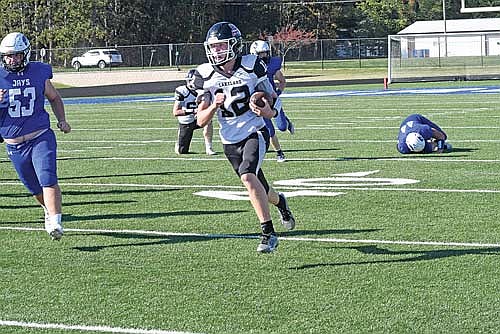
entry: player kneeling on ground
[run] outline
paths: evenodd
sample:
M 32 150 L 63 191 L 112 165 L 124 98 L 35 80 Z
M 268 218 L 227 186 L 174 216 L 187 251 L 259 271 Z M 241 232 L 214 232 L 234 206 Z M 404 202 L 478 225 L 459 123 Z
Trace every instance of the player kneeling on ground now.
M 194 74 L 195 70 L 193 68 L 187 72 L 185 79 L 187 84 L 179 86 L 175 90 L 175 100 L 173 108 L 173 114 L 177 119 L 179 123 L 178 138 L 175 147 L 175 152 L 178 154 L 188 154 L 194 131 L 203 127 L 198 126 L 196 121 L 197 103 L 197 97 L 198 95 L 194 86 Z M 203 128 L 203 134 L 205 141 L 206 155 L 213 155 L 217 153 L 212 150 L 213 125 L 211 121 L 205 126 Z

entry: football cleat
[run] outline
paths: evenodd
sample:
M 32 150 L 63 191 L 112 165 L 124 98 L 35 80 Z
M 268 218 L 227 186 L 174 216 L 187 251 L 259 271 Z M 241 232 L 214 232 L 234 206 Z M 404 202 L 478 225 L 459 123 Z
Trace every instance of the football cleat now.
M 286 157 L 285 157 L 284 153 L 277 153 L 277 159 L 276 157 L 277 162 L 284 162 L 286 161 Z
M 293 230 L 295 227 L 295 219 L 292 213 L 289 208 L 286 198 L 283 193 L 278 193 L 278 196 L 282 199 L 284 203 L 284 207 L 283 208 L 277 207 L 279 211 L 281 223 L 287 230 Z
M 46 218 L 45 221 L 45 229 L 47 233 L 51 236 L 52 240 L 60 240 L 63 234 L 63 228 L 61 224 L 52 222 L 50 219 Z
M 209 155 L 216 155 L 216 152 L 214 151 L 210 148 L 206 148 L 206 154 Z
M 445 146 L 444 152 L 446 152 L 447 153 L 452 151 L 452 144 L 447 142 L 446 141 Z
M 261 234 L 261 239 L 260 243 L 257 248 L 257 252 L 262 253 L 270 253 L 274 251 L 277 247 L 279 242 L 278 239 L 277 235 L 275 233 L 272 233 L 268 234 Z
M 50 233 L 51 239 L 55 241 L 59 241 L 62 237 L 63 233 L 62 227 L 59 229 L 55 229 Z

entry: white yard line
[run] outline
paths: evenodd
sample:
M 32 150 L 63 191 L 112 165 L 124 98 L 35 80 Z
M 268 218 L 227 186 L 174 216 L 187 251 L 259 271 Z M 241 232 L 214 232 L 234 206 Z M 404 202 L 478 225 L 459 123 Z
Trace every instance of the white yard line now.
M 477 247 L 481 248 L 500 247 L 499 243 L 460 242 L 450 241 L 418 241 L 396 240 L 364 239 L 319 238 L 289 237 L 279 237 L 279 240 L 309 242 L 332 243 L 376 244 L 408 245 L 425 246 L 465 247 Z M 217 234 L 188 233 L 170 232 L 143 230 L 132 230 L 126 229 L 122 230 L 100 229 L 89 229 L 65 228 L 65 232 L 95 233 L 110 234 L 124 234 L 151 235 L 169 237 L 195 237 L 211 239 L 219 239 L 223 238 L 232 239 L 259 239 L 258 235 Z M 0 230 L 21 231 L 29 232 L 40 231 L 46 232 L 44 228 L 19 227 L 15 226 L 0 226 Z
M 17 327 L 29 328 L 50 329 L 72 330 L 85 331 L 89 331 L 107 333 L 115 333 L 138 334 L 193 334 L 195 333 L 187 332 L 173 331 L 153 329 L 149 330 L 143 329 L 123 328 L 119 327 L 99 326 L 71 325 L 61 324 L 39 323 L 15 321 L 0 320 L 0 326 Z
M 352 190 L 375 191 L 397 191 L 420 192 L 432 192 L 455 193 L 500 193 L 500 190 L 496 189 L 444 189 L 422 188 L 406 188 L 384 187 L 367 187 L 351 186 L 333 185 L 323 186 L 319 185 L 310 187 L 298 186 L 280 186 L 279 189 L 298 190 L 296 189 L 305 190 Z M 208 185 L 185 185 L 163 184 L 146 184 L 124 183 L 67 183 L 63 182 L 58 185 L 65 187 L 77 186 L 90 187 L 114 187 L 137 188 L 171 189 L 173 188 L 192 189 L 196 189 L 200 188 L 205 189 L 244 189 L 243 186 Z M 24 186 L 19 182 L 0 182 L 0 186 Z
M 392 158 L 375 158 L 367 157 L 369 158 L 343 157 L 336 157 L 326 158 L 322 157 L 308 158 L 287 158 L 287 161 L 329 161 L 352 160 L 390 161 L 409 161 L 414 162 L 418 161 L 423 162 L 458 163 L 465 163 L 463 162 L 471 163 L 500 163 L 500 159 L 458 159 L 441 156 L 433 156 L 435 157 L 423 158 L 412 157 Z M 131 160 L 135 161 L 144 160 L 181 160 L 204 161 L 216 160 L 223 161 L 227 161 L 227 158 L 202 158 L 162 157 L 96 157 L 95 160 Z M 266 158 L 265 161 L 275 161 L 275 158 Z M 71 157 L 66 157 L 67 159 L 71 159 Z

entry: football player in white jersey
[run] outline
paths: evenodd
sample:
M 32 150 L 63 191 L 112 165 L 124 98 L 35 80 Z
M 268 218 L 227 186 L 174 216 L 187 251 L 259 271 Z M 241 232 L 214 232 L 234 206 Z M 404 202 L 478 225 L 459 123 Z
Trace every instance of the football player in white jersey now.
M 173 114 L 179 122 L 178 139 L 174 149 L 177 154 L 185 154 L 189 153 L 190 144 L 192 139 L 194 130 L 202 128 L 197 125 L 196 119 L 197 103 L 197 93 L 194 86 L 194 75 L 195 69 L 190 69 L 185 76 L 186 84 L 180 86 L 175 89 L 175 100 L 173 108 Z M 212 148 L 213 126 L 211 121 L 203 129 L 205 144 L 206 155 L 216 155 Z
M 242 46 L 242 37 L 238 27 L 228 22 L 220 22 L 213 25 L 208 31 L 204 45 L 209 62 L 198 66 L 195 76 L 195 87 L 199 90 L 203 90 L 198 107 L 197 120 L 199 126 L 207 125 L 216 113 L 220 127 L 219 134 L 224 147 L 224 153 L 247 190 L 253 207 L 259 220 L 262 232 L 257 251 L 263 253 L 273 252 L 279 243 L 272 221 L 269 206 L 269 202 L 277 207 L 284 227 L 289 230 L 295 228 L 295 220 L 288 206 L 285 196 L 273 190 L 269 185 L 260 167 L 269 146 L 269 134 L 262 117 L 275 118 L 282 105 L 267 78 L 266 65 L 255 55 L 241 55 Z M 260 107 L 249 98 L 257 91 L 265 92 L 274 99 Z

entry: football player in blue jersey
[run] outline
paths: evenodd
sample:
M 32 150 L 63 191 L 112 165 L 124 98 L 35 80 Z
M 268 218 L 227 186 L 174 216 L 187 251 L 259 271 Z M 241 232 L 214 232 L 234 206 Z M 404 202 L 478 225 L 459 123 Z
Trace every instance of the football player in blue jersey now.
M 197 125 L 196 119 L 197 103 L 197 93 L 194 84 L 194 74 L 195 70 L 193 68 L 187 72 L 185 79 L 187 84 L 179 86 L 175 90 L 175 99 L 173 109 L 173 114 L 177 119 L 179 124 L 178 135 L 178 139 L 176 143 L 175 150 L 176 154 L 185 154 L 189 153 L 190 144 L 193 136 L 194 130 L 202 128 Z M 216 155 L 212 147 L 213 129 L 213 125 L 211 121 L 203 129 L 205 144 L 206 155 Z
M 62 99 L 50 80 L 52 76 L 52 69 L 50 65 L 39 62 L 30 62 L 30 54 L 31 46 L 29 41 L 23 33 L 15 32 L 7 35 L 0 43 L 0 55 L 1 59 L 0 76 L 0 135 L 4 138 L 7 153 L 20 179 L 25 186 L 43 208 L 45 213 L 45 228 L 53 240 L 59 240 L 63 234 L 61 202 L 62 198 L 57 176 L 56 161 L 56 137 L 50 126 L 49 115 L 44 107 L 46 97 L 57 120 L 57 126 L 62 132 L 67 133 L 71 131 L 70 125 L 66 122 L 64 106 Z
M 420 114 L 412 114 L 403 121 L 400 126 L 398 138 L 397 149 L 401 154 L 418 153 L 435 153 L 450 152 L 452 149 L 452 145 L 446 141 L 447 137 L 446 133 L 436 124 Z
M 224 149 L 224 153 L 247 190 L 252 205 L 260 222 L 261 239 L 256 251 L 263 253 L 273 252 L 279 243 L 271 218 L 269 203 L 275 205 L 278 209 L 283 226 L 291 231 L 295 226 L 295 220 L 288 206 L 285 196 L 273 190 L 269 185 L 261 168 L 269 143 L 269 133 L 265 125 L 264 118 L 271 118 L 276 116 L 281 108 L 281 102 L 275 93 L 267 77 L 265 64 L 255 55 L 241 55 L 242 47 L 242 37 L 238 28 L 229 22 L 220 22 L 213 25 L 208 31 L 204 45 L 209 63 L 198 66 L 195 75 L 195 87 L 202 92 L 197 114 L 198 125 L 203 126 L 209 123 L 216 113 L 220 126 L 219 133 Z M 250 98 L 256 92 L 266 92 L 269 100 L 259 107 L 260 102 L 255 102 Z
M 250 53 L 256 55 L 264 61 L 267 67 L 267 73 L 268 79 L 277 95 L 281 95 L 286 85 L 286 80 L 281 70 L 282 61 L 280 57 L 270 57 L 270 47 L 267 41 L 257 40 L 252 43 L 250 47 Z M 270 133 L 271 143 L 276 152 L 278 162 L 285 162 L 286 158 L 281 148 L 272 120 L 264 118 L 266 125 Z M 282 107 L 275 119 L 274 118 L 279 130 L 284 131 L 288 130 L 292 135 L 296 131 L 293 124 L 285 114 Z

